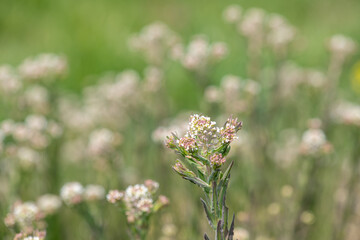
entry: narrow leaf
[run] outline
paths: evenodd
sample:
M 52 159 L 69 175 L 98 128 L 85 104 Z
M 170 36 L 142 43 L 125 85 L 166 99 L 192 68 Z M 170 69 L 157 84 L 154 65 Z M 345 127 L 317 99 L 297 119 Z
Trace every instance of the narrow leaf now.
M 215 227 L 213 223 L 213 221 L 212 214 L 211 214 L 207 205 L 205 201 L 201 198 L 200 199 L 201 201 L 207 217 L 209 223 L 212 228 L 215 229 Z
M 235 214 L 233 214 L 233 217 L 232 222 L 230 227 L 229 232 L 228 240 L 233 240 L 234 234 L 234 226 Z
M 204 239 L 206 240 L 210 240 L 206 233 L 204 235 Z

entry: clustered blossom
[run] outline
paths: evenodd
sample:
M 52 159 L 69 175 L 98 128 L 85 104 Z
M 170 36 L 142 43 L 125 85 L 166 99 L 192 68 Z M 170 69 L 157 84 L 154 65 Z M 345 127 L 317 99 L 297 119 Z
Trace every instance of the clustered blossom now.
M 205 70 L 212 65 L 216 63 L 225 58 L 228 52 L 226 43 L 220 42 L 216 42 L 212 44 L 208 42 L 208 40 L 203 36 L 196 36 L 188 45 L 185 49 L 179 46 L 179 53 L 178 59 L 185 68 L 189 70 L 203 74 Z
M 356 51 L 356 45 L 354 41 L 350 38 L 343 35 L 338 34 L 331 37 L 328 43 L 328 47 L 331 52 L 334 56 L 334 57 L 342 60 L 345 59 Z
M 313 155 L 321 153 L 325 153 L 329 152 L 330 149 L 331 151 L 331 146 L 327 141 L 325 134 L 322 129 L 316 128 L 310 128 L 303 133 L 301 145 L 301 152 L 307 155 Z
M 229 118 L 223 127 L 217 127 L 215 122 L 208 117 L 202 115 L 194 114 L 190 116 L 188 130 L 184 137 L 178 138 L 176 135 L 172 135 L 167 138 L 167 145 L 168 147 L 186 155 L 199 154 L 205 157 L 210 157 L 209 162 L 214 165 L 220 165 L 225 162 L 225 158 L 220 154 L 222 153 L 217 154 L 216 151 L 220 148 L 228 145 L 232 142 L 237 138 L 236 134 L 242 126 L 242 123 L 237 120 L 233 118 Z M 175 166 L 174 169 L 180 168 L 180 166 Z M 182 167 L 181 163 L 177 163 Z M 213 152 L 214 154 L 210 156 Z
M 108 194 L 106 196 L 107 201 L 114 204 L 114 203 L 118 202 L 122 200 L 124 196 L 124 193 L 119 191 L 120 190 L 110 190 Z
M 65 203 L 67 205 L 71 206 L 82 203 L 84 201 L 90 202 L 95 201 L 103 200 L 105 197 L 105 190 L 102 186 L 98 185 L 90 184 L 84 187 L 83 186 L 83 185 L 78 182 L 70 182 L 66 184 L 61 188 L 60 192 L 60 196 Z
M 331 115 L 334 121 L 341 124 L 349 125 L 360 126 L 360 106 L 352 103 L 346 102 L 341 102 L 334 106 L 333 111 L 332 109 Z
M 226 162 L 226 158 L 221 155 L 223 154 L 219 153 L 216 153 L 210 156 L 210 161 L 211 165 L 215 166 L 216 167 L 220 166 L 224 163 Z
M 26 233 L 22 232 L 15 235 L 14 240 L 44 240 L 46 236 L 46 232 L 44 231 L 35 231 L 31 233 Z
M 19 66 L 19 71 L 21 76 L 26 80 L 32 81 L 41 80 L 52 80 L 56 78 L 61 77 L 66 73 L 67 69 L 67 62 L 64 57 L 53 54 L 41 54 L 36 57 L 25 59 L 23 63 Z
M 3 94 L 15 93 L 19 91 L 22 86 L 22 84 L 16 72 L 12 67 L 7 65 L 2 65 L 4 66 L 0 66 L 0 92 Z
M 162 64 L 166 57 L 168 57 L 169 53 L 171 49 L 179 40 L 176 34 L 171 30 L 163 23 L 159 22 L 156 22 L 144 27 L 139 33 L 130 38 L 129 42 L 130 48 L 134 50 L 143 54 L 145 58 L 149 63 L 156 64 Z
M 37 203 L 37 205 L 41 212 L 46 213 L 44 214 L 48 215 L 56 213 L 59 210 L 62 205 L 61 199 L 56 195 L 50 194 L 46 194 L 38 198 Z
M 94 201 L 103 200 L 105 197 L 105 189 L 101 185 L 97 185 L 92 184 L 85 186 L 84 195 L 84 199 L 88 201 Z
M 17 223 L 22 227 L 31 226 L 36 219 L 37 214 L 39 213 L 39 209 L 34 202 L 25 202 L 23 203 L 15 204 L 13 212 L 14 218 L 16 222 Z
M 139 220 L 153 212 L 157 211 L 159 207 L 167 204 L 168 202 L 167 198 L 163 196 L 159 196 L 158 200 L 154 202 L 154 195 L 159 187 L 158 183 L 154 181 L 149 179 L 144 182 L 144 184 L 137 184 L 133 186 L 128 186 L 124 193 L 117 190 L 112 190 L 108 193 L 106 197 L 109 202 L 114 204 L 117 203 L 122 203 L 125 209 L 126 216 L 129 223 L 135 223 Z
M 250 79 L 241 79 L 240 77 L 233 75 L 226 75 L 222 78 L 220 86 L 208 86 L 205 90 L 204 98 L 207 102 L 213 104 L 219 104 L 221 108 L 225 110 L 225 112 L 230 113 L 234 112 L 239 113 L 245 112 L 250 110 L 253 102 L 255 98 L 261 90 L 260 84 Z
M 67 183 L 62 187 L 60 191 L 60 195 L 63 201 L 68 205 L 73 205 L 81 203 L 83 200 L 84 187 L 78 182 L 71 182 Z

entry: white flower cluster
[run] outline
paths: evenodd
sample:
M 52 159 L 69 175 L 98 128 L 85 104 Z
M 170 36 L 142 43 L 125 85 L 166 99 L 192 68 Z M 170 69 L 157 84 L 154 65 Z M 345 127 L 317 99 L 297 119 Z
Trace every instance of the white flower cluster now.
M 65 58 L 54 54 L 46 53 L 45 54 L 41 54 L 35 57 L 25 59 L 23 63 L 19 67 L 19 71 L 21 76 L 26 80 L 32 81 L 47 80 L 51 81 L 63 76 L 67 70 L 67 62 Z
M 360 105 L 353 104 L 353 103 L 346 102 L 343 102 L 336 104 L 331 113 L 331 115 L 334 121 L 338 123 L 349 125 L 360 126 Z
M 37 201 L 37 205 L 41 212 L 47 215 L 53 214 L 55 213 L 61 208 L 62 204 L 60 197 L 56 196 L 58 195 L 49 194 L 45 194 L 45 195 L 40 196 Z
M 251 102 L 254 98 L 261 90 L 261 86 L 256 82 L 250 79 L 244 80 L 237 76 L 231 75 L 227 75 L 222 78 L 220 87 L 214 86 L 210 86 L 205 89 L 205 100 L 210 103 L 216 103 L 221 104 L 222 108 L 228 113 L 238 113 L 243 112 L 248 110 L 249 106 L 251 106 Z
M 25 203 L 20 203 L 15 205 L 13 210 L 13 214 L 16 222 L 17 223 L 22 227 L 31 226 L 36 219 L 36 216 L 39 212 L 39 210 L 35 203 L 31 202 L 23 202 Z
M 103 128 L 103 129 L 94 130 L 94 131 L 90 133 L 89 140 L 88 149 L 90 156 L 101 156 L 109 152 L 113 149 L 114 143 L 114 133 L 111 131 L 107 129 Z
M 320 129 L 314 128 L 312 128 L 307 130 L 303 133 L 301 145 L 302 149 L 301 149 L 305 154 L 312 155 L 317 154 L 323 152 L 328 143 L 324 132 Z
M 126 206 L 127 204 L 128 211 L 127 215 L 134 215 L 135 217 L 145 212 L 149 214 L 153 206 L 153 200 L 151 194 L 149 190 L 145 185 L 141 184 L 136 184 L 138 185 L 130 186 L 125 190 L 124 199 Z
M 226 43 L 220 42 L 216 42 L 211 44 L 204 36 L 200 35 L 199 36 L 195 36 L 185 49 L 179 45 L 178 48 L 178 52 L 177 57 L 186 69 L 200 73 L 204 73 L 209 67 L 223 59 L 227 55 L 228 51 Z
M 38 165 L 43 158 L 42 153 L 49 145 L 54 138 L 58 138 L 62 133 L 62 129 L 56 122 L 47 120 L 44 116 L 38 115 L 30 115 L 22 122 L 15 122 L 10 119 L 2 121 L 0 124 L 1 139 L 6 139 L 6 140 L 2 147 L 6 157 L 17 160 L 20 166 L 25 169 L 31 169 L 35 166 Z
M 68 183 L 67 183 L 62 187 L 60 191 L 60 195 L 61 199 L 65 202 L 66 205 L 72 206 L 80 203 L 84 201 L 90 201 L 88 202 L 102 200 L 105 198 L 105 190 L 102 186 L 98 185 L 92 185 L 94 184 L 87 185 L 84 189 L 83 185 L 78 182 L 70 182 Z
M 130 38 L 129 43 L 129 47 L 143 54 L 145 58 L 149 63 L 157 65 L 161 64 L 169 54 L 170 49 L 176 44 L 179 40 L 176 34 L 172 31 L 163 23 L 159 22 L 156 22 L 144 27 L 139 33 Z
M 341 59 L 345 59 L 349 56 L 353 54 L 356 50 L 357 47 L 354 41 L 350 38 L 343 35 L 338 34 L 331 37 L 328 43 L 328 47 L 330 51 L 334 56 L 335 57 Z
M 254 48 L 256 47 L 261 48 L 265 43 L 276 53 L 284 55 L 290 43 L 294 40 L 296 31 L 294 27 L 289 24 L 284 17 L 277 14 L 267 14 L 263 9 L 255 8 L 250 8 L 243 14 L 242 8 L 237 5 L 231 5 L 224 10 L 223 15 L 226 22 L 236 25 L 239 32 L 249 40 L 249 44 Z
M 18 92 L 21 88 L 22 86 L 22 82 L 20 81 L 18 76 L 15 70 L 11 66 L 5 65 L 4 66 L 0 66 L 0 90 L 1 94 L 5 94 L 14 93 Z

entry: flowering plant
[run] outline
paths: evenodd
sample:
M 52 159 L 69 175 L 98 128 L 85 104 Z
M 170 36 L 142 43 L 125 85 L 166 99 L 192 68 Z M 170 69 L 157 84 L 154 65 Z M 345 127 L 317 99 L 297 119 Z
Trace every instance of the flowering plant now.
M 146 239 L 147 234 L 149 229 L 149 223 L 151 215 L 159 211 L 163 207 L 169 203 L 169 201 L 165 196 L 161 195 L 155 200 L 155 194 L 159 187 L 158 183 L 152 180 L 148 179 L 142 184 L 137 184 L 133 186 L 128 186 L 124 192 L 117 190 L 110 190 L 106 197 L 109 202 L 118 205 L 125 214 L 127 219 L 129 234 L 133 239 L 137 239 L 141 240 Z
M 173 134 L 167 138 L 166 146 L 182 156 L 183 160 L 177 160 L 173 168 L 180 176 L 202 188 L 205 194 L 205 199 L 201 199 L 209 224 L 215 230 L 215 239 L 233 239 L 234 221 L 234 217 L 229 229 L 228 224 L 228 209 L 225 203 L 227 189 L 230 178 L 230 172 L 233 166 L 233 161 L 229 164 L 225 171 L 222 171 L 222 167 L 226 162 L 226 156 L 230 150 L 230 145 L 233 140 L 237 138 L 236 133 L 242 128 L 242 123 L 231 117 L 227 120 L 223 127 L 216 127 L 216 123 L 209 118 L 198 114 L 190 115 L 188 130 L 184 137 L 179 137 Z M 203 238 L 209 239 L 206 233 Z

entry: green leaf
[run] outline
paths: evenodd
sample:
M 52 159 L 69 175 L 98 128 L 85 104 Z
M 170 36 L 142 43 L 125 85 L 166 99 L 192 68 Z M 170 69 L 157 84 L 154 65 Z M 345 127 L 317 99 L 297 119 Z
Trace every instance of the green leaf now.
M 211 186 L 204 181 L 197 177 L 190 177 L 184 176 L 183 178 L 203 188 L 204 188 L 205 191 L 209 191 L 211 188 Z
M 228 240 L 233 240 L 234 234 L 234 226 L 235 214 L 233 214 L 233 217 L 232 222 L 230 227 L 229 232 Z
M 211 214 L 207 205 L 205 201 L 201 198 L 200 199 L 201 201 L 207 217 L 209 223 L 212 228 L 215 229 L 215 227 L 213 223 L 213 219 L 212 214 Z

